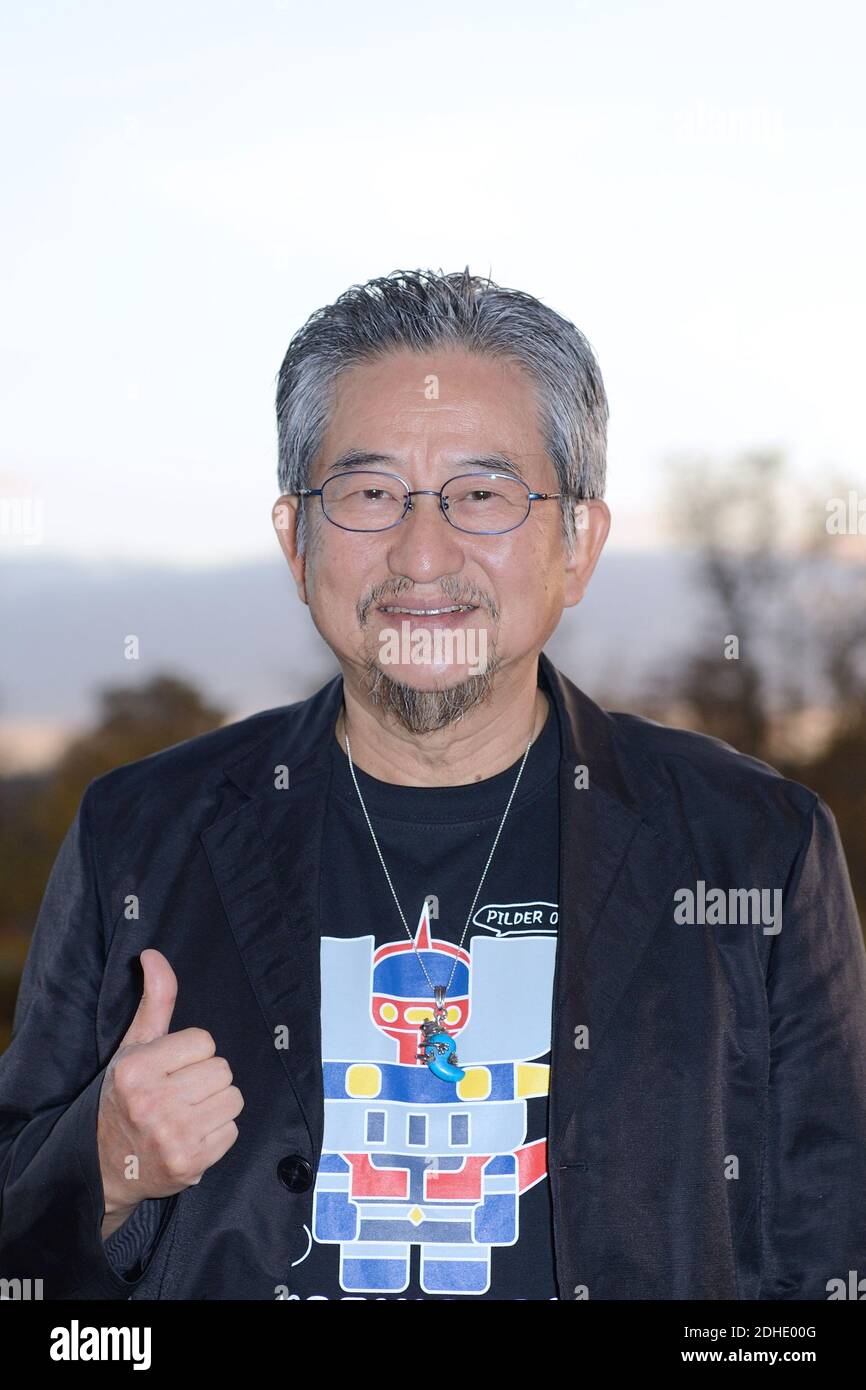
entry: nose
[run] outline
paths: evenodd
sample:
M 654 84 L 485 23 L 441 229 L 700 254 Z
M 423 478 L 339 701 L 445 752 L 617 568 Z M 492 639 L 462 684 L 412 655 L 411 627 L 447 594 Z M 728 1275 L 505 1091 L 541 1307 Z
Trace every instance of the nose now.
M 461 570 L 463 563 L 463 547 L 460 541 L 461 533 L 451 526 L 441 512 L 438 494 L 425 491 L 413 492 L 409 509 L 401 523 L 390 532 L 391 540 L 389 558 L 392 569 L 416 580 L 435 580 L 441 575 Z

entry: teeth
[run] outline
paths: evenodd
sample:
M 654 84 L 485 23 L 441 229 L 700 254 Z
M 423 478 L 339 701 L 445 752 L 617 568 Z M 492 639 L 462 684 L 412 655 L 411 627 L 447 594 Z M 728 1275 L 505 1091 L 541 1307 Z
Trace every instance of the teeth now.
M 397 613 L 428 616 L 444 614 L 461 611 L 469 611 L 471 605 L 454 605 L 447 608 L 429 609 L 415 609 L 391 606 L 384 607 L 383 611 L 391 613 Z

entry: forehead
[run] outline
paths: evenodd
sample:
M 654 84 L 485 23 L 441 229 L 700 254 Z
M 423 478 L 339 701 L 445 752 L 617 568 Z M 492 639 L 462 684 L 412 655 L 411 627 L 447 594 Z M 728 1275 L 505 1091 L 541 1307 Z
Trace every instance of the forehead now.
M 490 357 L 455 348 L 425 352 L 399 350 L 345 369 L 338 380 L 333 408 L 323 440 L 319 464 L 325 466 L 338 452 L 351 448 L 374 450 L 423 459 L 441 457 L 443 462 L 461 453 L 515 453 L 526 459 L 545 453 L 535 384 L 526 370 L 511 359 Z

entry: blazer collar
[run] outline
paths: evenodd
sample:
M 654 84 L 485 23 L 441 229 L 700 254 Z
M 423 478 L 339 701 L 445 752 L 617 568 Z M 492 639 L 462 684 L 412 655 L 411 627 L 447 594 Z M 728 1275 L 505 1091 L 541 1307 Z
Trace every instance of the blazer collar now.
M 645 813 L 665 789 L 651 763 L 637 750 L 630 747 L 626 761 L 619 743 L 614 718 L 593 701 L 553 664 L 544 652 L 539 653 L 539 682 L 549 695 L 559 724 L 562 762 L 570 762 L 580 755 L 592 764 L 591 785 L 629 810 Z M 224 772 L 238 788 L 252 798 L 267 797 L 273 792 L 274 768 L 279 762 L 288 769 L 291 783 L 297 787 L 319 776 L 326 763 L 343 699 L 343 678 L 339 674 L 306 700 L 273 712 L 279 716 L 261 740 L 250 750 L 224 767 Z
M 687 881 L 687 849 L 668 824 L 663 776 L 641 750 L 639 738 L 624 739 L 615 719 L 586 696 L 541 653 L 538 678 L 550 696 L 560 733 L 560 912 L 553 996 L 548 1164 L 565 1163 L 579 1150 L 584 1119 L 579 1097 L 612 1017 L 656 929 L 670 912 L 675 886 Z M 277 1049 L 307 1127 L 302 1144 L 314 1164 L 321 1149 L 324 1117 L 320 1021 L 320 886 L 329 866 L 323 863 L 322 844 L 330 778 L 330 745 L 343 696 L 341 676 L 337 676 L 308 699 L 279 711 L 261 741 L 223 769 L 245 800 L 202 832 L 202 840 L 239 951 L 272 1039 L 287 1028 L 288 1046 Z

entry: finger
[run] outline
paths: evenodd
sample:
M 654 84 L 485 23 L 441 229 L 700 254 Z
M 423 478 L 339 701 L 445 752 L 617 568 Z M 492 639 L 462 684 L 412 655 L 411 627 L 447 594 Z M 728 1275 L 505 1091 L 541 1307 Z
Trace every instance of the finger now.
M 169 1076 L 189 1066 L 203 1062 L 216 1055 L 216 1044 L 214 1038 L 207 1030 L 197 1027 L 190 1027 L 154 1040 L 148 1045 L 147 1052 L 148 1064 L 153 1066 L 164 1076 Z
M 192 1107 L 196 1132 L 202 1141 L 215 1131 L 223 1127 L 227 1122 L 236 1118 L 244 1108 L 244 1099 L 238 1088 L 232 1086 Z
M 168 1034 L 177 996 L 178 984 L 176 976 L 167 958 L 155 948 L 149 948 L 141 952 L 140 958 L 144 979 L 142 995 L 136 1012 L 119 1047 L 150 1042 Z
M 167 1098 L 170 1103 L 197 1104 L 226 1089 L 234 1083 L 230 1066 L 224 1058 L 214 1056 L 206 1059 L 193 1062 L 174 1070 L 166 1076 Z

